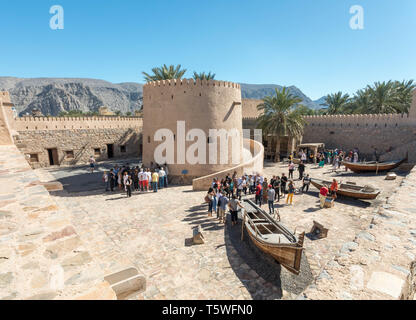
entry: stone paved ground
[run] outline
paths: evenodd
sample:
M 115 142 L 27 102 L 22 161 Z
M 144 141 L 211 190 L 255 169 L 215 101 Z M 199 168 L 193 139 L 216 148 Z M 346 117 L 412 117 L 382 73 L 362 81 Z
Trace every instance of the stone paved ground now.
M 147 290 L 138 298 L 149 299 L 261 299 L 293 298 L 311 282 L 308 275 L 309 266 L 313 277 L 322 276 L 322 270 L 345 245 L 353 241 L 357 233 L 368 228 L 371 221 L 373 212 L 402 180 L 400 175 L 396 181 L 384 181 L 384 175 L 372 176 L 359 176 L 348 174 L 342 177 L 342 181 L 354 181 L 358 184 L 370 184 L 380 187 L 383 191 L 378 200 L 369 202 L 340 199 L 332 209 L 319 210 L 317 192 L 312 186 L 309 193 L 295 196 L 295 204 L 291 206 L 278 205 L 283 223 L 293 230 L 297 227 L 297 232 L 309 231 L 312 226 L 312 220 L 316 220 L 330 229 L 327 239 L 317 240 L 305 239 L 305 257 L 303 270 L 300 277 L 293 277 L 285 270 L 276 265 L 276 271 L 268 272 L 273 267 L 265 262 L 253 263 L 254 250 L 251 254 L 247 246 L 239 245 L 236 239 L 240 236 L 236 229 L 225 228 L 216 222 L 214 218 L 208 218 L 205 212 L 206 208 L 202 203 L 205 192 L 192 192 L 191 186 L 173 187 L 161 190 L 157 193 L 135 194 L 130 199 L 126 199 L 124 194 L 114 193 L 105 193 L 100 190 L 76 193 L 74 188 L 54 193 L 53 198 L 61 208 L 71 212 L 71 222 L 76 228 L 78 234 L 87 247 L 94 261 L 99 261 L 104 272 L 111 272 L 120 267 L 132 265 L 137 267 L 147 278 Z M 192 235 L 191 228 L 200 223 L 205 231 L 206 245 L 190 246 L 188 240 Z M 327 168 L 318 170 L 308 165 L 308 171 L 314 177 L 320 177 L 328 179 L 336 175 L 329 172 Z M 286 171 L 286 166 L 267 164 L 265 169 L 266 177 Z M 83 181 L 82 173 L 78 172 L 79 177 L 71 181 Z M 40 170 L 46 176 L 46 170 Z
M 43 186 L 39 184 L 39 178 L 30 167 L 24 157 L 17 148 L 13 146 L 0 146 L 0 299 L 47 299 L 75 297 L 88 291 L 101 283 L 103 274 L 99 264 L 93 260 L 87 248 L 80 238 L 71 222 L 71 214 L 67 211 L 60 209 Z M 102 298 L 115 298 L 102 286 L 100 290 Z

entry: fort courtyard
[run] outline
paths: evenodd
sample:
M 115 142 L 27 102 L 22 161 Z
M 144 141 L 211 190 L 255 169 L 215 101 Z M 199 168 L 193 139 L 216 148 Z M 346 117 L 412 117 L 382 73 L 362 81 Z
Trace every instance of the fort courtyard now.
M 8 92 L 0 92 L 0 220 L 0 299 L 282 299 L 413 299 L 415 290 L 416 222 L 412 205 L 416 196 L 416 175 L 412 168 L 416 160 L 414 133 L 416 126 L 416 90 L 409 95 L 413 98 L 407 114 L 382 114 L 298 116 L 305 124 L 302 133 L 258 135 L 262 112 L 269 100 L 242 99 L 240 84 L 213 80 L 174 79 L 148 82 L 143 89 L 143 114 L 135 116 L 49 117 L 18 117 Z M 253 187 L 270 201 L 268 190 L 275 188 L 259 179 L 290 174 L 291 169 L 300 169 L 305 162 L 302 178 L 309 174 L 313 182 L 338 180 L 329 198 L 324 188 L 313 185 L 303 193 L 297 170 L 285 191 L 294 195 L 293 204 L 285 204 L 286 193 L 279 202 L 273 200 L 276 211 L 267 216 L 268 204 L 254 206 L 255 194 L 243 195 L 242 201 L 255 209 L 254 213 L 245 207 L 227 212 L 225 225 L 207 214 L 223 187 L 232 197 L 242 176 L 254 175 L 257 182 Z M 349 150 L 356 159 L 341 161 L 336 153 L 331 156 L 334 164 L 325 163 L 324 148 Z M 142 179 L 141 167 L 152 169 L 144 179 L 152 184 L 151 192 L 136 191 L 131 178 Z M 283 89 L 275 92 L 278 98 L 290 100 L 292 96 Z M 375 144 L 382 152 L 381 159 L 371 162 L 373 155 Z M 158 177 L 166 174 L 170 185 L 165 189 Z M 225 136 L 211 136 L 212 129 L 221 129 Z M 236 226 L 231 223 L 232 215 L 238 213 Z M 192 163 L 184 162 L 184 158 L 203 160 Z M 237 139 L 232 141 L 230 132 L 237 132 Z M 170 160 L 168 155 L 171 150 L 176 151 Z M 116 165 L 121 169 L 113 176 Z M 382 169 L 388 166 L 389 176 Z M 274 235 L 276 242 L 267 241 Z M 361 174 L 356 170 L 370 170 Z M 237 149 L 237 162 L 233 158 Z

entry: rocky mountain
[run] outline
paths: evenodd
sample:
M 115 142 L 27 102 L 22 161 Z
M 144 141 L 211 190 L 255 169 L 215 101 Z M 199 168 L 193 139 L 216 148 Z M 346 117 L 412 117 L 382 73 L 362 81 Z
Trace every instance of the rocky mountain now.
M 87 79 L 51 78 L 43 78 L 25 79 L 9 77 L 0 77 L 0 90 L 8 90 L 20 116 L 27 113 L 31 114 L 32 109 L 38 109 L 45 115 L 58 115 L 60 111 L 80 110 L 85 112 L 92 111 L 97 111 L 101 106 L 105 106 L 114 111 L 120 110 L 123 114 L 129 111 L 133 112 L 141 108 L 142 85 L 137 83 L 126 83 L 114 84 L 103 80 Z
M 115 84 L 103 80 L 91 79 L 65 78 L 37 78 L 27 79 L 11 77 L 0 77 L 0 90 L 8 90 L 19 114 L 23 115 L 27 113 L 31 114 L 32 109 L 38 109 L 45 115 L 58 115 L 60 111 L 80 110 L 84 112 L 92 111 L 96 111 L 102 106 L 106 106 L 109 110 L 116 111 L 120 111 L 124 114 L 129 111 L 132 112 L 141 108 L 141 100 L 143 89 L 143 84 L 130 82 Z M 261 99 L 265 96 L 270 95 L 274 93 L 275 88 L 281 89 L 282 87 L 278 85 L 241 84 L 243 98 Z M 318 109 L 322 108 L 317 101 L 313 101 L 295 86 L 288 87 L 292 93 L 303 100 L 303 104 L 313 109 Z
M 261 99 L 268 95 L 272 95 L 275 93 L 275 89 L 282 89 L 282 86 L 278 85 L 268 84 L 241 84 L 242 98 L 253 99 Z M 300 89 L 294 86 L 287 87 L 291 93 L 295 96 L 299 97 L 303 100 L 302 104 L 312 109 L 318 109 L 322 108 L 321 106 L 312 100 L 303 93 Z
M 325 100 L 326 96 L 324 96 L 319 99 L 314 101 L 314 103 L 318 105 L 320 107 L 317 109 L 327 108 L 327 106 L 325 104 Z

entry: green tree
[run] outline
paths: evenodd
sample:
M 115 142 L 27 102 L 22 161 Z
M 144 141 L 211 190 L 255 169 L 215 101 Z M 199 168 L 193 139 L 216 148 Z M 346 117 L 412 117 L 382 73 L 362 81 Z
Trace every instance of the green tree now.
M 197 79 L 204 80 L 214 80 L 215 78 L 215 74 L 211 73 L 212 72 L 207 73 L 203 72 L 200 73 L 194 72 L 193 77 L 196 81 Z
M 408 113 L 411 106 L 412 100 L 412 93 L 414 89 L 415 91 L 416 85 L 416 84 L 414 84 L 413 80 L 405 81 L 405 80 L 401 82 L 395 80 L 394 84 L 396 93 L 399 105 L 398 109 L 397 107 L 397 112 Z
M 159 80 L 178 79 L 182 78 L 184 74 L 185 74 L 187 70 L 185 69 L 181 69 L 181 65 L 180 64 L 176 66 L 172 65 L 168 67 L 165 63 L 163 66 L 159 67 L 152 68 L 152 73 L 154 74 L 149 74 L 145 72 L 142 72 L 143 75 L 146 82 L 156 81 Z
M 288 88 L 284 87 L 281 90 L 275 89 L 275 95 L 263 98 L 263 102 L 257 106 L 258 110 L 263 112 L 258 119 L 258 126 L 262 129 L 264 134 L 271 134 L 275 136 L 277 140 L 276 145 L 275 161 L 280 161 L 280 138 L 287 135 L 298 138 L 302 135 L 305 122 L 302 116 L 302 113 L 299 104 L 303 99 L 296 97 L 289 92 Z
M 131 116 L 132 114 L 132 112 L 128 111 L 127 113 L 126 111 L 126 116 Z
M 368 89 L 359 89 L 354 96 L 350 101 L 344 108 L 344 112 L 347 114 L 362 114 L 369 113 L 370 105 L 371 105 L 370 96 Z
M 122 111 L 118 110 L 116 111 L 115 112 L 116 117 L 117 116 L 121 116 L 121 112 Z
M 344 109 L 347 105 L 349 103 L 350 99 L 348 94 L 343 94 L 341 91 L 336 93 L 327 95 L 325 98 L 325 103 L 321 104 L 323 106 L 328 106 L 327 112 L 331 115 L 336 114 L 342 113 Z
M 398 85 L 392 81 L 384 82 L 375 82 L 373 86 L 367 86 L 368 93 L 370 97 L 369 113 L 373 113 L 377 114 L 384 113 L 397 113 L 398 110 L 400 110 L 400 101 L 398 91 Z

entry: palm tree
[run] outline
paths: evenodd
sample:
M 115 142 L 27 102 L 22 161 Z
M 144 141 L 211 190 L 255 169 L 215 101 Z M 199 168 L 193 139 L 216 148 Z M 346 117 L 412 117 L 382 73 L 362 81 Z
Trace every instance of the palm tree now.
M 364 114 L 369 113 L 370 105 L 371 105 L 370 96 L 368 89 L 361 89 L 356 92 L 356 93 L 349 104 L 344 107 L 344 111 L 347 113 L 354 114 Z
M 175 67 L 174 65 L 170 65 L 169 68 L 165 63 L 163 66 L 159 67 L 152 68 L 153 75 L 150 75 L 145 72 L 142 72 L 145 78 L 145 81 L 148 82 L 160 80 L 176 79 L 180 79 L 185 74 L 187 70 L 185 69 L 181 69 L 181 65 L 180 64 Z
M 415 88 L 416 88 L 416 84 L 414 84 L 413 80 L 408 80 L 410 81 L 401 81 L 403 82 L 395 81 L 394 84 L 395 88 L 399 105 L 397 112 L 408 113 L 410 107 L 412 102 L 412 93 Z
M 367 88 L 370 98 L 370 107 L 369 109 L 370 113 L 374 113 L 378 114 L 383 113 L 396 113 L 400 108 L 400 102 L 396 84 L 391 81 L 386 82 L 377 82 L 372 86 L 368 86 Z
M 204 72 L 199 73 L 199 74 L 196 72 L 195 71 L 193 77 L 196 81 L 197 79 L 204 80 L 214 80 L 216 75 L 210 72 L 208 74 Z
M 263 102 L 259 105 L 257 107 L 259 111 L 263 111 L 258 120 L 258 126 L 263 130 L 264 134 L 271 134 L 276 136 L 277 140 L 276 144 L 275 161 L 280 161 L 280 137 L 288 135 L 297 138 L 303 134 L 304 121 L 301 110 L 297 108 L 302 99 L 296 97 L 289 92 L 288 88 L 284 87 L 279 91 L 276 87 L 274 96 L 268 96 L 263 98 Z
M 334 94 L 330 94 L 325 97 L 325 103 L 321 104 L 323 106 L 328 106 L 328 114 L 338 114 L 342 112 L 347 105 L 349 103 L 350 99 L 348 94 L 343 94 L 340 90 L 340 92 Z

